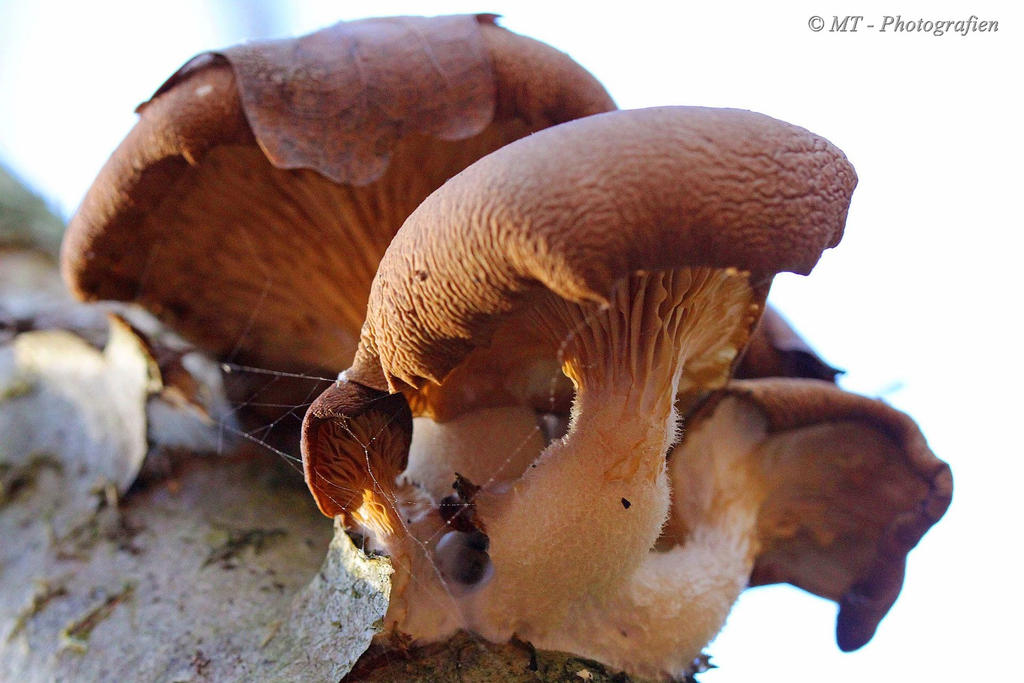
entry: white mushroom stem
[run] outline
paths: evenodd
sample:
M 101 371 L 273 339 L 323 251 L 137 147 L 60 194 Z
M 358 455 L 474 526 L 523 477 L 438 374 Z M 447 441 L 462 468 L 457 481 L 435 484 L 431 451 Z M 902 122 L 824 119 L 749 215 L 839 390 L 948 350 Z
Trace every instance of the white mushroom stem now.
M 396 627 L 404 633 L 415 634 L 417 638 L 429 641 L 447 636 L 462 626 L 457 599 L 433 558 L 434 551 L 445 530 L 445 524 L 432 500 L 421 490 L 409 483 L 398 486 L 393 499 L 400 526 L 398 533 L 378 538 L 373 547 L 390 557 L 394 573 L 392 577 L 391 597 L 384 625 L 386 632 Z
M 669 474 L 674 486 L 678 485 L 687 499 L 674 503 L 674 518 L 671 527 L 680 534 L 679 544 L 665 552 L 648 552 L 623 587 L 603 595 L 593 595 L 572 605 L 563 627 L 546 635 L 536 646 L 580 653 L 641 676 L 659 677 L 666 673 L 681 679 L 706 644 L 719 632 L 733 603 L 747 584 L 758 547 L 757 518 L 765 493 L 752 454 L 764 436 L 764 421 L 758 413 L 733 406 L 723 420 L 709 422 L 687 438 L 685 452 L 678 448 L 673 454 Z
M 479 494 L 478 509 L 490 539 L 495 578 L 471 598 L 467 615 L 470 627 L 497 641 L 515 633 L 536 643 L 563 626 L 572 605 L 620 590 L 654 546 L 668 514 L 670 496 L 664 457 L 677 438 L 675 398 L 688 358 L 715 354 L 727 365 L 738 350 L 721 340 L 732 340 L 752 300 L 746 277 L 737 271 L 697 268 L 680 271 L 635 274 L 625 281 L 606 306 L 583 306 L 553 299 L 537 309 L 537 323 L 547 326 L 554 338 L 562 340 L 563 369 L 577 387 L 568 435 L 550 444 L 524 476 L 507 490 Z

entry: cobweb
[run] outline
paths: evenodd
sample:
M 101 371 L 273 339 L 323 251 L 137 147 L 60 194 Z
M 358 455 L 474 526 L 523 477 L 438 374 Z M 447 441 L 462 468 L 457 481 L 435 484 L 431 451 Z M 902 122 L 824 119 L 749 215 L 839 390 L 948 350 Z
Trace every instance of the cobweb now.
M 232 404 L 231 414 L 218 421 L 218 428 L 230 436 L 272 453 L 283 461 L 302 478 L 303 474 L 302 460 L 299 450 L 299 432 L 305 412 L 314 400 L 336 380 L 321 375 L 289 372 L 226 361 L 219 364 L 225 375 L 264 379 L 258 385 Z M 435 577 L 445 589 L 453 605 L 457 600 L 440 567 L 434 560 L 428 548 L 450 529 L 442 525 L 428 538 L 420 539 L 411 531 L 401 510 L 415 501 L 399 499 L 394 483 L 379 480 L 374 461 L 375 443 L 395 418 L 391 417 L 368 437 L 359 435 L 347 426 L 343 425 L 350 438 L 361 446 L 365 467 L 377 495 L 395 510 L 403 533 L 416 544 L 430 563 Z M 547 443 L 552 435 L 540 425 L 545 413 L 538 413 L 538 424 L 520 433 L 494 435 L 516 444 L 508 455 L 494 466 L 490 476 L 484 481 L 472 482 L 485 489 L 497 482 L 508 478 L 506 473 L 512 463 L 518 459 L 523 450 L 535 443 L 538 435 Z M 305 386 L 303 400 L 292 403 L 267 402 L 262 399 L 280 380 L 298 381 Z M 362 490 L 348 489 L 336 481 L 323 479 L 321 483 L 324 489 L 336 491 L 329 498 L 341 508 Z M 556 405 L 555 388 L 560 380 L 560 375 L 553 375 L 550 382 L 549 405 Z M 260 419 L 260 411 L 277 411 L 277 416 Z M 222 439 L 224 451 L 233 439 Z M 410 581 L 416 583 L 423 579 L 411 574 Z M 560 352 L 568 345 L 566 340 Z
M 219 364 L 227 384 L 233 387 L 230 412 L 217 421 L 217 428 L 222 434 L 220 452 L 225 454 L 240 441 L 273 454 L 294 470 L 299 478 L 303 477 L 303 465 L 299 447 L 300 430 L 305 413 L 314 400 L 337 379 L 324 373 L 287 371 L 236 362 L 253 320 L 261 314 L 259 304 L 251 313 L 252 318 L 239 335 L 230 355 Z M 412 532 L 401 510 L 414 502 L 399 498 L 402 487 L 380 480 L 374 460 L 375 443 L 394 418 L 390 417 L 374 434 L 362 437 L 347 426 L 342 426 L 363 451 L 364 465 L 377 495 L 392 507 L 406 537 L 419 548 L 431 568 L 434 577 L 444 589 L 449 604 L 437 606 L 457 612 L 458 597 L 429 549 L 451 527 L 441 524 L 429 538 L 419 538 Z M 494 438 L 515 444 L 505 458 L 493 464 L 488 477 L 472 483 L 485 490 L 496 483 L 509 481 L 509 470 L 513 462 L 519 460 L 524 448 L 535 447 L 538 437 L 545 446 L 553 440 L 562 436 L 567 425 L 568 416 L 557 416 L 553 422 L 561 427 L 551 428 L 555 407 L 559 405 L 558 388 L 564 384 L 565 378 L 560 371 L 553 371 L 549 381 L 547 402 L 551 412 L 535 411 L 536 419 L 534 426 L 511 433 L 494 434 Z M 337 482 L 323 479 L 322 488 L 335 493 L 327 496 L 340 507 L 363 492 L 347 488 Z M 555 351 L 557 364 L 551 367 L 560 368 L 578 330 L 591 322 L 585 316 L 567 333 Z M 302 399 L 283 403 L 273 398 L 286 383 L 287 393 Z M 274 285 L 268 273 L 260 303 Z M 419 583 L 426 578 L 410 573 L 410 583 Z M 363 536 L 363 551 L 369 550 Z M 599 314 L 603 309 L 595 308 L 593 315 Z M 460 500 L 459 505 L 469 506 Z
M 218 364 L 227 385 L 232 387 L 230 410 L 216 422 L 221 435 L 219 452 L 224 454 L 244 443 L 272 454 L 294 471 L 298 482 L 304 478 L 304 470 L 299 445 L 301 428 L 306 411 L 321 393 L 337 381 L 337 376 L 321 368 L 305 372 L 248 364 L 239 350 L 249 347 L 246 338 L 275 284 L 268 273 L 264 273 L 263 292 L 248 324 L 244 325 L 233 345 L 231 353 Z M 566 378 L 561 370 L 579 332 L 594 323 L 594 318 L 607 313 L 607 306 L 593 306 L 588 314 L 580 316 L 554 347 L 546 400 L 534 403 L 548 410 L 534 409 L 536 419 L 532 426 L 494 434 L 493 438 L 513 444 L 504 458 L 492 463 L 487 476 L 471 483 L 485 490 L 494 485 L 512 483 L 522 472 L 509 473 L 515 461 L 521 468 L 523 449 L 534 448 L 539 441 L 544 447 L 532 456 L 535 461 L 552 441 L 562 438 L 569 427 L 570 414 L 564 414 Z M 451 524 L 441 524 L 425 539 L 414 534 L 402 510 L 414 502 L 400 497 L 404 488 L 384 480 L 374 463 L 377 441 L 395 418 L 391 416 L 374 433 L 361 435 L 346 425 L 341 425 L 362 451 L 363 465 L 376 495 L 393 509 L 406 539 L 417 547 L 433 576 L 425 576 L 410 572 L 408 578 L 411 585 L 423 585 L 427 582 L 443 587 L 443 596 L 427 589 L 417 593 L 439 601 L 438 609 L 458 615 L 460 601 L 466 594 L 465 586 L 454 587 L 431 551 L 441 536 L 452 530 Z M 325 479 L 320 487 L 339 508 L 363 492 Z M 393 640 L 376 654 L 387 659 L 397 655 L 390 651 L 393 646 L 403 649 L 405 642 Z M 362 539 L 364 553 L 379 550 L 366 542 L 365 534 Z M 486 640 L 468 631 L 467 637 L 483 645 Z M 464 509 L 454 513 L 457 518 L 472 504 L 459 500 Z M 292 400 L 280 400 L 283 387 Z

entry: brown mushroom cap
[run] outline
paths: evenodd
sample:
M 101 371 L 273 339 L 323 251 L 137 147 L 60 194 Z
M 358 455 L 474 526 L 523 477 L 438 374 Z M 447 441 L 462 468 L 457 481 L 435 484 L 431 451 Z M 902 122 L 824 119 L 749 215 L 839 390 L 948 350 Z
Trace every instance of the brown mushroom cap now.
M 380 264 L 371 293 L 359 351 L 348 378 L 380 389 L 440 383 L 473 348 L 487 345 L 499 324 L 545 289 L 570 302 L 606 305 L 614 286 L 630 273 L 697 266 L 740 269 L 762 300 L 773 275 L 781 270 L 808 273 L 824 249 L 839 242 L 856 176 L 842 153 L 828 142 L 800 128 L 749 111 L 678 107 L 606 113 L 558 126 L 509 145 L 474 164 L 424 201 L 405 223 Z
M 180 70 L 140 109 L 141 119 L 103 169 L 69 227 L 62 250 L 64 279 L 81 298 L 131 300 L 145 305 L 192 340 L 223 357 L 283 369 L 338 368 L 351 361 L 370 283 L 379 258 L 402 221 L 425 196 L 472 161 L 516 138 L 552 124 L 614 108 L 602 87 L 567 56 L 542 44 L 496 27 L 491 15 L 429 18 L 403 17 L 342 23 L 299 39 L 253 43 L 197 57 Z
M 341 383 L 321 395 L 309 408 L 310 419 L 304 420 L 302 438 L 304 476 L 323 514 L 331 517 L 351 513 L 363 504 L 366 492 L 376 494 L 376 498 L 387 501 L 397 476 L 405 469 L 412 430 L 412 417 L 404 398 L 399 395 L 391 395 L 352 383 Z M 373 451 L 372 468 L 369 461 L 371 447 Z
M 691 502 L 701 500 L 709 467 L 688 450 L 716 420 L 736 420 L 725 406 L 739 403 L 753 408 L 763 419 L 763 435 L 745 461 L 749 470 L 759 473 L 731 495 L 751 495 L 750 490 L 764 490 L 757 520 L 758 551 L 750 581 L 750 586 L 786 582 L 837 602 L 840 607 L 836 629 L 837 643 L 845 652 L 865 645 L 900 593 L 907 555 L 927 530 L 941 518 L 951 502 L 952 482 L 949 466 L 935 457 L 913 419 L 880 401 L 845 392 L 828 382 L 815 379 L 771 379 L 733 381 L 690 419 L 684 440 L 673 453 L 687 471 L 675 474 L 677 509 L 673 523 L 688 526 L 699 523 L 700 513 Z M 747 424 L 722 424 L 721 429 L 732 432 L 758 428 Z M 686 529 L 668 529 L 681 539 Z M 731 492 L 723 491 L 716 496 L 727 500 Z
M 772 306 L 767 306 L 736 369 L 735 376 L 739 379 L 751 379 L 763 377 L 800 377 L 833 381 L 843 372 L 827 364 Z

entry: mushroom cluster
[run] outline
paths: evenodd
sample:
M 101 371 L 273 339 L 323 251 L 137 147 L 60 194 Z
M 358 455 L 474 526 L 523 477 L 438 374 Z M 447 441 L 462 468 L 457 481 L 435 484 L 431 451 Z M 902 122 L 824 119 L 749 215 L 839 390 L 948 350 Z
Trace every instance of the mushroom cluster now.
M 617 112 L 599 83 L 563 54 L 477 17 L 373 19 L 336 26 L 298 40 L 251 45 L 198 57 L 176 74 L 142 110 L 142 120 L 104 169 L 68 232 L 63 272 L 82 297 L 137 300 L 219 357 L 295 372 L 347 369 L 308 409 L 300 432 L 305 478 L 320 509 L 364 536 L 367 548 L 389 555 L 395 571 L 385 630 L 422 642 L 441 640 L 463 628 L 498 643 L 517 637 L 539 647 L 573 652 L 637 674 L 684 676 L 746 586 L 785 581 L 840 603 L 837 640 L 848 651 L 866 643 L 900 591 L 906 554 L 949 505 L 952 479 L 909 418 L 878 401 L 848 394 L 831 383 L 835 376 L 765 303 L 773 277 L 782 270 L 806 274 L 841 237 L 856 175 L 838 148 L 803 129 L 748 111 L 679 107 Z

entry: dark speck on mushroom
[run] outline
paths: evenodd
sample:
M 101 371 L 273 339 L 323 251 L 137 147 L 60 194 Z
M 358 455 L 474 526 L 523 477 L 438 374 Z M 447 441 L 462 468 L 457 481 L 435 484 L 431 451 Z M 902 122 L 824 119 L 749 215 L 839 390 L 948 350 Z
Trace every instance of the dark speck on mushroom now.
M 630 501 L 624 497 L 621 500 L 622 505 L 625 509 L 629 509 L 631 505 Z

